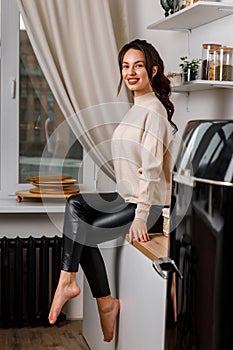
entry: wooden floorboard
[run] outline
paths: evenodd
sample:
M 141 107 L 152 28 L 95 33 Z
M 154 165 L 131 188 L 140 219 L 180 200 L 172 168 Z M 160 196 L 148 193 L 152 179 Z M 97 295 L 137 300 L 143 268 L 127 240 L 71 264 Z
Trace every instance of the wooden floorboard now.
M 59 324 L 51 327 L 37 327 L 33 328 L 29 327 L 21 328 L 7 328 L 9 329 L 0 328 L 0 349 L 3 350 L 72 350 L 90 350 L 85 340 L 82 335 L 82 321 L 71 321 L 69 320 Z

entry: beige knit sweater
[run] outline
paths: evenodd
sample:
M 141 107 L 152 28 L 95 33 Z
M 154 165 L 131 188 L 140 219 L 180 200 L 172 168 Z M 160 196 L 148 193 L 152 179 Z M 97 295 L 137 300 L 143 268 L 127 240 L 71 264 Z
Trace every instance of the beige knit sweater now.
M 137 206 L 135 214 L 135 218 L 147 221 L 149 210 L 151 205 L 169 205 L 171 193 L 171 178 L 172 162 L 171 151 L 173 140 L 172 128 L 167 119 L 167 113 L 165 108 L 153 92 L 134 98 L 134 104 L 125 116 L 114 132 L 112 140 L 112 154 L 117 186 L 117 192 L 124 198 L 126 202 L 136 203 Z

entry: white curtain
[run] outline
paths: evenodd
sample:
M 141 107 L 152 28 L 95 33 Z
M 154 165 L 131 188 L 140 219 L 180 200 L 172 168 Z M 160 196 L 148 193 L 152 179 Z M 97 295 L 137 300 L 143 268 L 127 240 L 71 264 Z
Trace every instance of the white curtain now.
M 17 0 L 19 8 L 33 48 L 45 76 L 56 99 L 65 117 L 79 141 L 90 154 L 95 161 L 108 176 L 114 178 L 113 170 L 111 161 L 110 142 L 113 130 L 120 121 L 129 107 L 128 97 L 124 88 L 117 97 L 117 87 L 120 79 L 117 58 L 119 48 L 127 41 L 127 13 L 125 0 Z

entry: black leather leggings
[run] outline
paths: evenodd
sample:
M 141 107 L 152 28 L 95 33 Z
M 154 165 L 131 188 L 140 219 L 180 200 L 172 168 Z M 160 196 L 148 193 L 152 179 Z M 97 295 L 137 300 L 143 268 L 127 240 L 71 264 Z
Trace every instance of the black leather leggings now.
M 65 213 L 63 233 L 63 252 L 61 269 L 67 271 L 74 272 L 78 271 L 79 263 L 85 274 L 91 289 L 92 293 L 95 298 L 110 295 L 110 290 L 105 265 L 100 251 L 97 244 L 122 237 L 126 235 L 134 218 L 136 204 L 132 203 L 125 203 L 121 196 L 115 193 L 95 193 L 79 194 L 70 196 L 67 201 Z M 148 220 L 148 232 L 162 232 L 162 217 L 161 212 L 163 207 L 157 206 L 152 206 Z

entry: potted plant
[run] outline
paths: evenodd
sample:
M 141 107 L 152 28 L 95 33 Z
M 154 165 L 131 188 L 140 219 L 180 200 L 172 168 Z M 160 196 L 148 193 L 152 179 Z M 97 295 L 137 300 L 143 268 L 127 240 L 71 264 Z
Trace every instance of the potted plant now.
M 187 56 L 182 56 L 184 57 L 180 57 L 181 62 L 182 61 L 179 66 L 181 67 L 183 73 L 184 81 L 196 80 L 198 71 L 201 61 L 201 59 L 197 58 L 190 60 L 189 61 Z

